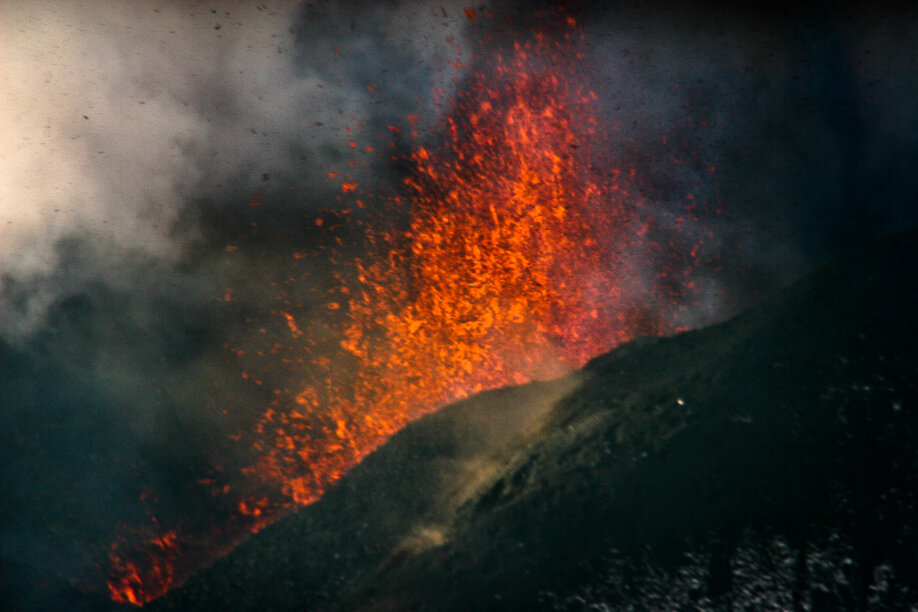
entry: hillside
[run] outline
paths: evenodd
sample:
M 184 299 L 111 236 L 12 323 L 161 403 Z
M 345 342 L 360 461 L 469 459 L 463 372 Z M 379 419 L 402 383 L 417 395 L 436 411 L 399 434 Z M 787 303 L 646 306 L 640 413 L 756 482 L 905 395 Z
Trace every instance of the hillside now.
M 268 528 L 148 608 L 152 610 L 385 610 L 850 609 L 904 609 L 918 604 L 918 539 L 916 517 L 918 374 L 918 233 L 909 233 L 853 253 L 727 323 L 669 338 L 639 340 L 606 354 L 565 379 L 482 393 L 411 424 L 358 466 L 320 501 Z

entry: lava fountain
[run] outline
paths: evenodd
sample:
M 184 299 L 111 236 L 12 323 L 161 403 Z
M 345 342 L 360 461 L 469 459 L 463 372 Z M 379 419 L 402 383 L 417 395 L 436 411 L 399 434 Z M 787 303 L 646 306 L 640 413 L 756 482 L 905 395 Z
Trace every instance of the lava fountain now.
M 281 513 L 314 501 L 355 464 L 409 422 L 452 401 L 489 388 L 558 376 L 640 333 L 648 333 L 647 320 L 637 316 L 622 288 L 623 255 L 640 240 L 635 207 L 629 204 L 628 184 L 633 172 L 606 169 L 601 175 L 590 168 L 603 142 L 593 93 L 576 78 L 581 39 L 574 18 L 564 17 L 562 31 L 536 32 L 530 40 L 506 45 L 482 58 L 443 123 L 439 145 L 413 148 L 402 194 L 390 197 L 384 215 L 364 222 L 369 248 L 339 266 L 337 287 L 324 305 L 327 321 L 300 321 L 290 312 L 280 312 L 289 328 L 290 340 L 307 365 L 289 392 L 280 390 L 254 429 L 242 437 L 250 441 L 259 458 L 243 471 L 262 490 L 274 490 L 275 494 L 242 499 L 235 510 L 253 532 Z M 147 551 L 154 560 L 143 575 L 117 549 L 112 551 L 111 597 L 116 601 L 141 604 L 163 594 L 173 583 L 177 535 L 151 537 Z M 338 343 L 328 349 L 329 329 Z M 650 332 L 670 331 L 658 324 Z
M 356 260 L 348 282 L 343 274 L 338 300 L 327 303 L 329 311 L 343 310 L 339 325 L 341 355 L 315 355 L 291 411 L 270 410 L 259 425 L 258 447 L 264 454 L 252 473 L 281 484 L 286 495 L 297 505 L 312 502 L 344 472 L 408 422 L 440 406 L 483 389 L 559 375 L 632 336 L 616 280 L 616 256 L 603 245 L 626 243 L 631 209 L 620 204 L 624 194 L 617 184 L 596 181 L 586 169 L 590 143 L 596 140 L 598 127 L 590 111 L 594 94 L 571 83 L 570 33 L 559 41 L 540 35 L 527 44 L 516 43 L 509 56 L 497 55 L 487 72 L 476 73 L 445 123 L 443 143 L 436 151 L 418 146 L 409 157 L 414 170 L 405 180 L 406 194 L 389 202 L 393 215 L 408 208 L 407 228 L 369 231 L 373 254 Z M 314 345 L 307 327 L 286 313 L 291 331 L 309 353 Z

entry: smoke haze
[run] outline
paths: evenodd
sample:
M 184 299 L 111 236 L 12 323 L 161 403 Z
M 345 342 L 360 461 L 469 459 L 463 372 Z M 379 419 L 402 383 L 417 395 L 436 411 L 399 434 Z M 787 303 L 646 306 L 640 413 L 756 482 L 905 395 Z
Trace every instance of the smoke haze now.
M 497 46 L 528 30 L 534 11 L 508 2 L 473 8 L 453 2 L 64 2 L 11 0 L 0 5 L 0 122 L 0 500 L 0 576 L 0 598 L 24 609 L 47 607 L 69 582 L 99 587 L 98 566 L 121 525 L 145 525 L 152 503 L 160 521 L 221 512 L 220 504 L 191 485 L 204 468 L 220 466 L 227 474 L 237 461 L 226 438 L 265 410 L 270 394 L 243 384 L 226 344 L 257 352 L 287 331 L 276 298 L 282 291 L 299 321 L 312 317 L 314 292 L 333 282 L 321 257 L 292 266 L 294 253 L 314 250 L 353 229 L 316 225 L 320 215 L 332 219 L 360 199 L 371 208 L 399 190 L 406 162 L 392 158 L 417 143 L 436 146 L 438 126 L 470 71 L 489 65 L 475 44 L 489 36 Z M 609 137 L 592 172 L 635 171 L 631 205 L 655 220 L 654 239 L 699 248 L 691 287 L 671 287 L 686 304 L 675 325 L 696 326 L 719 321 L 848 247 L 916 223 L 918 147 L 918 46 L 916 9 L 808 9 L 784 16 L 735 11 L 711 5 L 674 7 L 575 3 L 568 9 L 583 28 L 586 73 Z M 626 254 L 629 291 L 651 305 L 660 256 L 649 241 L 640 251 Z M 50 575 L 65 585 L 39 588 Z M 311 280 L 290 283 L 307 269 Z M 149 490 L 157 502 L 139 500 Z

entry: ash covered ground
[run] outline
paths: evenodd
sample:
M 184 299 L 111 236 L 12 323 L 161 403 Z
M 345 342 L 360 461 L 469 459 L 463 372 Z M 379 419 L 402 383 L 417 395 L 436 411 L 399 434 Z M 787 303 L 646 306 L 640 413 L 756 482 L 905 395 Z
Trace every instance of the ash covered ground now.
M 266 529 L 162 599 L 147 606 L 151 610 L 603 610 L 692 609 L 902 610 L 918 605 L 918 535 L 916 531 L 918 391 L 918 278 L 908 272 L 918 265 L 918 234 L 911 232 L 849 255 L 726 323 L 668 338 L 638 340 L 600 357 L 568 378 L 483 393 L 411 424 L 351 472 L 319 502 Z

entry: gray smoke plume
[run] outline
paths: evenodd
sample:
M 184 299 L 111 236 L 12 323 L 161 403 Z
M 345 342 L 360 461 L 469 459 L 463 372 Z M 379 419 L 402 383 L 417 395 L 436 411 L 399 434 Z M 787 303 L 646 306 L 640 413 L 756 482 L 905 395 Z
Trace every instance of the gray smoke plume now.
M 451 2 L 65 2 L 10 0 L 0 5 L 0 122 L 0 527 L 0 577 L 0 600 L 23 609 L 44 609 L 68 581 L 100 585 L 97 566 L 122 524 L 146 524 L 153 504 L 160 522 L 191 516 L 204 520 L 224 509 L 193 482 L 204 471 L 236 465 L 226 438 L 264 411 L 271 393 L 243 383 L 226 344 L 255 353 L 286 332 L 280 309 L 308 322 L 316 294 L 332 281 L 322 258 L 299 261 L 293 253 L 316 252 L 336 236 L 318 217 L 336 218 L 359 199 L 370 207 L 397 191 L 406 168 L 396 157 L 410 146 L 412 123 L 422 143 L 436 146 L 438 125 L 473 69 L 487 70 L 490 58 L 477 42 L 488 37 L 498 46 L 521 36 L 554 7 L 506 2 L 482 6 Z M 741 12 L 713 5 L 573 4 L 567 6 L 584 31 L 584 70 L 609 136 L 592 165 L 597 173 L 634 170 L 631 206 L 655 224 L 653 238 L 673 248 L 626 253 L 632 291 L 654 306 L 657 265 L 689 266 L 692 285 L 666 289 L 687 305 L 676 324 L 694 326 L 721 320 L 850 245 L 916 223 L 918 146 L 918 46 L 916 10 L 812 9 L 789 14 Z M 62 578 L 61 589 L 42 586 L 48 576 Z M 699 245 L 693 264 L 683 252 Z

